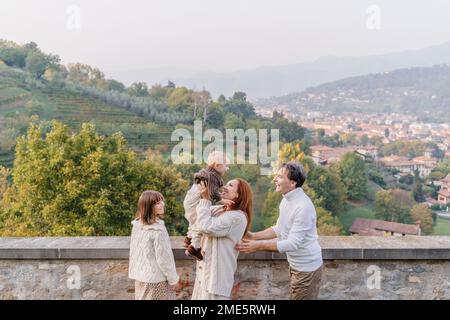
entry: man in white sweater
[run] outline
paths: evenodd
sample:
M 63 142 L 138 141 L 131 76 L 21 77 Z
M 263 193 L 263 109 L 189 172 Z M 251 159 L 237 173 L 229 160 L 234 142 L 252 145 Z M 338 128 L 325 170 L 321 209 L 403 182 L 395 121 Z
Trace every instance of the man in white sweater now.
M 240 252 L 270 251 L 286 253 L 289 264 L 289 268 L 291 291 L 290 298 L 295 300 L 308 299 L 318 299 L 323 261 L 316 228 L 316 213 L 313 203 L 301 188 L 306 179 L 306 175 L 303 166 L 296 162 L 289 162 L 282 165 L 274 179 L 276 191 L 282 193 L 283 197 L 279 209 L 279 217 L 275 226 L 259 232 L 249 233 L 247 237 L 241 241 L 237 248 Z

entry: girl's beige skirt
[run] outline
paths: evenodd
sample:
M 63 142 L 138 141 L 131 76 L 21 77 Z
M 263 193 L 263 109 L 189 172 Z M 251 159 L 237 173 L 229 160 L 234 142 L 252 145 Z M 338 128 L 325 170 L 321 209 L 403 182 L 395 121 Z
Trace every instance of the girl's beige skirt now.
M 135 281 L 135 300 L 175 300 L 176 296 L 175 292 L 170 288 L 168 282 L 166 281 L 155 283 L 147 283 Z

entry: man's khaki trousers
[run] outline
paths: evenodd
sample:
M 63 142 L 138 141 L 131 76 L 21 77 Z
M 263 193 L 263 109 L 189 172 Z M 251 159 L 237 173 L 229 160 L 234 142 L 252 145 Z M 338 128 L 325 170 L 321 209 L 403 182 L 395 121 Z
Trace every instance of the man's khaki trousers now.
M 316 270 L 311 272 L 300 272 L 293 269 L 289 266 L 290 282 L 290 300 L 314 300 L 318 299 L 323 267 L 323 265 Z

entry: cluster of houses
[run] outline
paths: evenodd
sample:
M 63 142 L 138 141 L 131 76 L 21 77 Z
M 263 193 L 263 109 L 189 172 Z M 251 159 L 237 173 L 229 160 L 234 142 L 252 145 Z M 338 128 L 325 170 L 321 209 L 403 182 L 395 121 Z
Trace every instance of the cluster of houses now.
M 431 151 L 427 151 L 424 156 L 416 157 L 412 159 L 405 157 L 393 155 L 385 157 L 379 158 L 378 153 L 378 148 L 374 146 L 359 146 L 337 147 L 336 148 L 320 145 L 310 146 L 312 158 L 316 164 L 325 165 L 339 161 L 344 154 L 352 152 L 364 158 L 370 157 L 372 159 L 378 164 L 390 169 L 394 169 L 399 171 L 400 175 L 410 174 L 413 175 L 417 170 L 421 177 L 427 177 L 438 164 L 438 159 L 431 157 Z
M 399 140 L 411 141 L 414 140 L 421 140 L 435 143 L 441 150 L 450 150 L 450 124 L 446 123 L 428 123 L 421 121 L 416 117 L 403 114 L 379 114 L 349 113 L 335 114 L 315 111 L 317 112 L 305 112 L 293 119 L 297 121 L 304 127 L 312 130 L 323 129 L 327 135 L 331 136 L 335 134 L 346 133 L 350 133 L 360 137 L 365 135 L 369 138 L 378 137 L 382 138 L 382 143 L 387 143 Z
M 379 159 L 377 162 L 387 168 L 392 169 L 398 170 L 402 174 L 408 174 L 413 175 L 417 171 L 420 177 L 424 178 L 428 176 L 431 172 L 437 165 L 438 161 L 434 158 L 427 154 L 426 155 L 417 157 L 410 159 L 406 157 L 397 156 L 393 155 L 385 157 Z
M 438 198 L 437 200 L 439 204 L 444 205 L 449 204 L 450 202 L 450 174 L 448 174 L 445 178 L 441 180 L 434 184 L 441 186 L 440 187 L 440 189 L 438 193 Z
M 338 147 L 335 148 L 321 145 L 317 145 L 310 147 L 312 159 L 316 164 L 325 165 L 330 164 L 334 162 L 338 162 L 346 153 L 350 153 L 352 152 L 357 154 L 363 158 L 370 157 L 376 161 L 378 160 L 378 148 L 374 146 L 360 146 Z
M 432 157 L 432 150 L 427 150 L 423 156 L 416 157 L 411 159 L 404 157 L 393 155 L 380 158 L 378 154 L 378 148 L 374 146 L 364 146 L 332 147 L 321 145 L 310 146 L 311 156 L 314 162 L 319 165 L 328 165 L 337 162 L 347 153 L 354 153 L 363 158 L 371 157 L 377 164 L 386 168 L 398 171 L 397 178 L 407 175 L 414 175 L 417 171 L 420 177 L 425 178 L 429 176 L 431 172 L 438 164 L 438 160 Z M 450 175 L 439 181 L 433 181 L 435 186 L 440 186 L 440 190 L 437 199 L 426 199 L 430 205 L 435 204 L 443 205 L 450 204 Z
M 413 175 L 417 171 L 421 177 L 427 177 L 438 164 L 438 160 L 432 157 L 430 150 L 426 151 L 424 155 L 410 159 L 394 155 L 385 157 L 379 158 L 378 153 L 378 149 L 374 146 L 358 146 L 340 147 L 336 148 L 320 145 L 310 146 L 312 158 L 317 165 L 326 165 L 337 162 L 347 153 L 352 152 L 364 158 L 370 157 L 378 164 L 391 169 L 395 169 L 399 172 L 398 176 L 407 175 Z M 421 236 L 420 220 L 413 224 L 408 224 L 372 219 L 356 218 L 353 222 L 349 230 L 351 235 L 368 236 L 399 236 L 412 235 Z M 445 205 L 450 204 L 450 173 L 444 179 L 432 182 L 437 186 L 440 186 L 437 199 L 426 199 L 429 205 L 434 204 Z
M 418 221 L 414 224 L 406 224 L 386 221 L 374 219 L 355 218 L 349 230 L 351 235 L 368 236 L 396 236 L 415 235 L 420 236 L 421 234 L 420 221 Z

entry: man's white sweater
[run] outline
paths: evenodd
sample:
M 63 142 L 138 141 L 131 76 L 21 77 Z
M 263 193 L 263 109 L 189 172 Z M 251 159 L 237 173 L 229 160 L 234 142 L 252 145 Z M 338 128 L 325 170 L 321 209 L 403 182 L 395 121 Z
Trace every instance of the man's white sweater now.
M 317 270 L 323 263 L 322 259 L 321 248 L 318 242 L 318 238 L 316 226 L 316 212 L 313 204 L 311 200 L 304 192 L 301 188 L 297 188 L 284 195 L 279 207 L 279 217 L 275 226 L 272 227 L 278 238 L 277 245 L 278 252 L 286 253 L 289 264 L 294 270 L 304 272 L 311 272 Z

